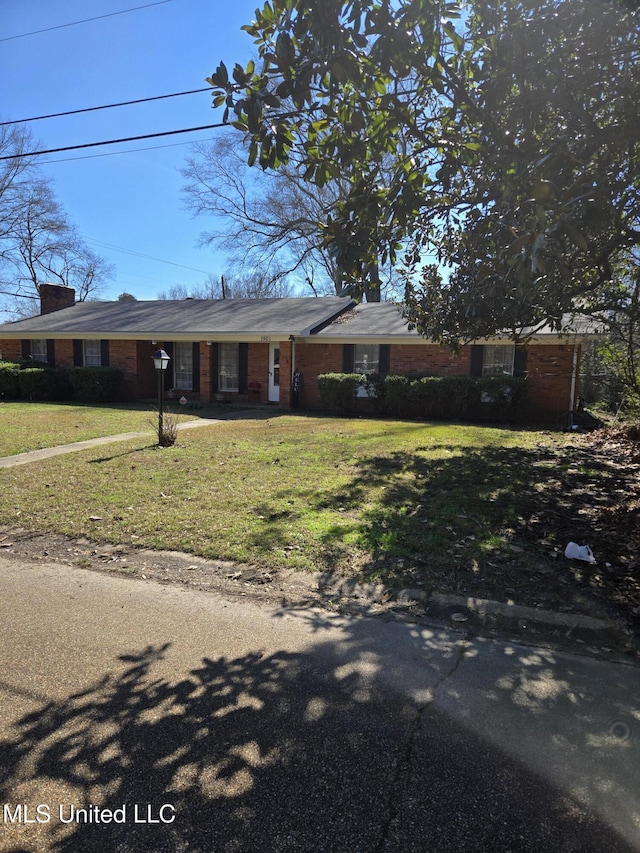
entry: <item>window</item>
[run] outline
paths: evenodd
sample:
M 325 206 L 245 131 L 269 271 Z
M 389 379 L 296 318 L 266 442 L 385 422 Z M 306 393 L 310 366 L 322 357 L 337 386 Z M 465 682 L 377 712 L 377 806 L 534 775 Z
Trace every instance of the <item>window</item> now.
M 102 366 L 101 347 L 101 340 L 83 340 L 83 364 L 88 367 L 93 366 Z
M 379 372 L 379 364 L 380 360 L 379 351 L 379 346 L 376 344 L 355 344 L 354 353 L 354 373 L 365 374 L 367 375 Z
M 174 366 L 174 387 L 179 389 L 190 390 L 193 388 L 193 344 L 190 342 L 179 342 L 174 344 L 173 368 Z
M 236 343 L 221 343 L 219 347 L 219 391 L 239 391 L 239 345 Z
M 498 376 L 507 375 L 512 376 L 514 372 L 515 345 L 488 345 L 484 347 L 484 352 L 482 372 L 482 376 Z
M 47 343 L 46 339 L 35 339 L 31 341 L 30 353 L 32 361 L 44 362 L 45 364 L 48 360 L 47 353 Z

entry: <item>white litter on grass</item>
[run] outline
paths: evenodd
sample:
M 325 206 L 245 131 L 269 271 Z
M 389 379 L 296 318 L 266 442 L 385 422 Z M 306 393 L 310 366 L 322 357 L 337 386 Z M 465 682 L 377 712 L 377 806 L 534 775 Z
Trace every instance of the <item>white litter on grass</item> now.
M 588 545 L 579 545 L 574 542 L 569 542 L 565 549 L 565 557 L 569 559 L 575 559 L 587 562 L 592 564 L 596 563 L 596 560 L 591 549 Z

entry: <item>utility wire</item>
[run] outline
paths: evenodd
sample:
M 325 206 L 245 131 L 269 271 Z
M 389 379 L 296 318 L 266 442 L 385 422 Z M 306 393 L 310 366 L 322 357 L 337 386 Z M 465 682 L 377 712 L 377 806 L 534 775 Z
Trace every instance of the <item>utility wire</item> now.
M 85 238 L 88 242 L 98 246 L 104 249 L 114 250 L 137 257 L 148 259 L 184 269 L 201 273 L 207 274 L 211 271 L 206 271 L 159 258 L 134 250 L 128 249 L 111 244 L 92 238 Z
M 17 293 L 5 291 L 1 290 L 0 294 L 15 297 L 25 298 L 30 299 L 36 300 L 40 297 Z M 11 284 L 8 281 L 7 284 Z
M 192 132 L 228 127 L 229 125 L 223 122 L 220 122 L 215 124 L 170 131 L 156 133 L 104 141 L 42 150 L 37 150 L 30 152 L 23 152 L 18 154 L 6 155 L 0 157 L 0 161 L 11 160 L 49 154 L 82 149 L 129 142 L 175 135 Z
M 193 141 L 190 140 L 181 142 L 162 145 L 139 147 L 139 148 L 108 152 L 97 154 L 56 159 L 43 161 L 45 165 L 69 162 L 81 161 L 81 160 L 102 158 L 122 155 L 123 154 L 165 149 L 171 147 L 176 147 L 193 144 Z M 209 140 L 213 140 L 214 137 L 210 137 Z
M 8 41 L 26 37 L 73 26 L 84 23 L 103 19 L 131 12 L 136 11 L 171 2 L 173 0 L 158 0 L 158 2 L 151 3 L 141 6 L 102 15 L 69 23 L 46 28 L 39 30 L 7 37 L 1 38 L 0 42 Z
M 0 122 L 0 127 L 10 125 L 66 116 L 107 109 L 149 102 L 210 91 L 212 90 L 208 87 L 195 90 L 191 90 L 182 92 L 150 97 L 134 100 L 80 109 L 28 118 L 5 121 Z

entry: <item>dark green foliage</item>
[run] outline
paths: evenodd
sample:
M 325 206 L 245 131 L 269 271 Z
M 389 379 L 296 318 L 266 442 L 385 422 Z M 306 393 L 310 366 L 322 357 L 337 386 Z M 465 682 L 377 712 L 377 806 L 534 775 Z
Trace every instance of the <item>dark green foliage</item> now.
M 120 400 L 124 397 L 123 386 L 124 377 L 121 369 L 108 367 L 78 367 L 69 369 L 68 374 L 74 398 L 81 402 L 94 403 L 111 402 Z
M 19 395 L 19 388 L 18 379 L 19 365 L 15 363 L 2 361 L 0 364 L 0 399 L 16 399 Z
M 42 401 L 63 400 L 70 399 L 71 393 L 67 371 L 63 369 L 40 367 L 29 367 L 18 372 L 18 385 L 19 397 L 25 400 Z
M 494 377 L 478 378 L 466 375 L 443 377 L 429 377 L 413 378 L 409 376 L 396 375 L 364 377 L 356 374 L 328 374 L 318 377 L 323 407 L 332 414 L 343 414 L 364 413 L 368 410 L 381 414 L 398 417 L 433 419 L 456 419 L 476 421 L 497 421 L 515 417 L 525 389 L 525 380 L 513 377 Z M 359 386 L 367 389 L 369 397 L 361 400 L 357 395 Z
M 321 188 L 334 179 L 343 182 L 347 191 L 323 214 L 323 244 L 356 291 L 379 262 L 397 263 L 403 251 L 410 319 L 425 338 L 455 344 L 505 331 L 524 339 L 538 326 L 565 327 L 573 310 L 609 319 L 612 310 L 627 310 L 632 294 L 619 277 L 621 267 L 639 268 L 640 222 L 638 104 L 640 100 L 640 5 L 614 0 L 473 0 L 455 3 L 444 0 L 269 0 L 246 27 L 260 61 L 231 69 L 220 63 L 210 78 L 214 107 L 224 110 L 221 119 L 239 129 L 249 162 L 271 170 L 292 162 L 307 181 Z
M 319 389 L 323 408 L 331 414 L 350 414 L 355 411 L 357 391 L 362 382 L 363 378 L 360 374 L 341 374 L 331 373 L 318 376 Z

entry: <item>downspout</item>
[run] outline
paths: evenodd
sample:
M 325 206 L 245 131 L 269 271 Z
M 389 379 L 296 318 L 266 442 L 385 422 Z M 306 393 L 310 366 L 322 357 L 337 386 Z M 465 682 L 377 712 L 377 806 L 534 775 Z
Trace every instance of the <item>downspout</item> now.
M 290 369 L 289 388 L 289 392 L 290 400 L 293 393 L 294 376 L 296 369 L 296 339 L 294 335 L 290 335 L 289 340 L 291 344 L 291 364 Z
M 574 426 L 573 422 L 573 418 L 575 399 L 577 380 L 578 344 L 574 342 L 573 355 L 572 374 L 571 381 L 569 407 L 568 424 L 568 430 L 573 430 Z
M 294 335 L 290 335 L 289 340 L 291 343 L 291 381 L 293 381 L 293 375 L 295 372 L 295 354 L 296 340 Z

